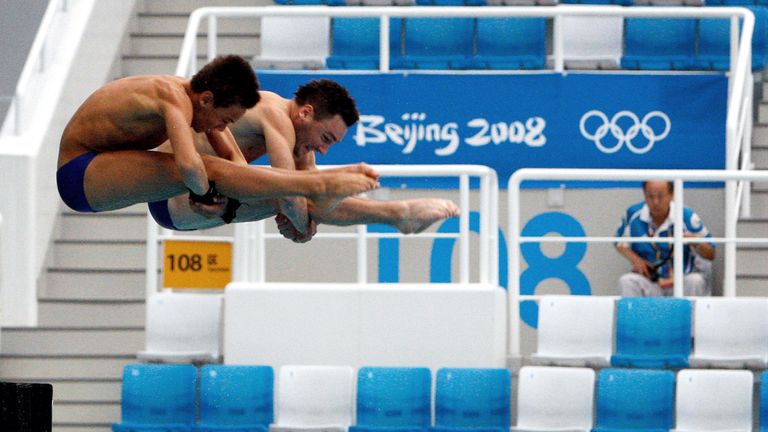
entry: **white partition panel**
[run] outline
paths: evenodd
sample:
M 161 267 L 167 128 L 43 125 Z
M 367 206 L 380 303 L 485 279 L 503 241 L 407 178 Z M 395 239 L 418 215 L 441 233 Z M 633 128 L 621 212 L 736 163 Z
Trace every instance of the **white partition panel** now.
M 506 367 L 506 294 L 503 289 L 490 285 L 472 284 L 256 284 L 234 283 L 227 288 L 225 298 L 225 364 L 267 364 L 276 367 L 286 364 L 346 365 L 357 367 L 366 365 L 448 367 Z

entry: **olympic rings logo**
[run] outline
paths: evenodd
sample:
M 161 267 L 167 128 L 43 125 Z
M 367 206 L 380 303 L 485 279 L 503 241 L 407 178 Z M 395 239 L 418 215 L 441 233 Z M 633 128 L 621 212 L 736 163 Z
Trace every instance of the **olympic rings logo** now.
M 616 153 L 625 144 L 630 151 L 636 154 L 643 154 L 651 150 L 655 143 L 667 137 L 671 128 L 671 121 L 665 113 L 660 111 L 651 111 L 640 120 L 636 114 L 630 111 L 624 110 L 617 113 L 609 120 L 605 114 L 598 110 L 591 110 L 583 115 L 580 121 L 580 131 L 583 136 L 594 143 L 601 152 L 608 154 Z M 595 117 L 603 123 L 593 132 L 587 131 L 586 122 Z M 653 118 L 660 118 L 664 125 L 663 130 L 658 133 L 648 124 Z M 617 141 L 614 146 L 606 146 L 602 141 L 610 132 Z M 628 118 L 633 123 L 626 131 L 619 125 L 619 121 L 624 118 Z M 636 138 L 640 133 L 648 142 L 644 145 L 635 145 L 632 140 Z

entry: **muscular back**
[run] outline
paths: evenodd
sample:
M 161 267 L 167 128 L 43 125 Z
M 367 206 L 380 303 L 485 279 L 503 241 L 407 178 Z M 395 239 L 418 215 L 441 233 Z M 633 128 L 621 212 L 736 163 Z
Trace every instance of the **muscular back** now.
M 155 148 L 168 139 L 165 118 L 163 111 L 166 106 L 171 105 L 178 106 L 192 123 L 192 105 L 185 88 L 186 79 L 168 75 L 156 76 L 137 76 L 120 79 L 107 84 L 96 91 L 81 105 L 66 127 L 62 136 L 59 159 L 59 167 L 78 155 L 89 151 L 144 150 Z

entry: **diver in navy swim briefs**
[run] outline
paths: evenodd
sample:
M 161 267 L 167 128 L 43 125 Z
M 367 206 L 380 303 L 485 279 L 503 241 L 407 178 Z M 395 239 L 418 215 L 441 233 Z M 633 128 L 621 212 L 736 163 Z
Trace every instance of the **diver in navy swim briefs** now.
M 241 199 L 260 199 L 299 195 L 335 200 L 377 187 L 377 176 L 370 167 L 363 165 L 346 167 L 323 176 L 282 172 L 266 168 L 248 166 L 228 127 L 259 101 L 258 82 L 251 66 L 239 56 L 225 56 L 213 60 L 190 79 L 167 75 L 152 75 L 129 77 L 110 82 L 94 92 L 79 108 L 65 128 L 60 141 L 57 177 L 59 192 L 66 204 L 79 211 L 102 211 L 118 209 L 138 203 L 162 200 L 187 192 L 191 198 L 205 202 L 216 201 L 218 194 Z M 204 133 L 214 149 L 214 155 L 200 155 L 195 148 L 193 138 L 195 132 Z M 170 142 L 172 154 L 149 151 L 166 141 Z
M 160 225 L 170 229 L 185 230 L 212 228 L 231 221 L 240 222 L 259 220 L 275 216 L 282 235 L 295 242 L 308 242 L 316 231 L 316 223 L 345 226 L 370 223 L 389 224 L 405 234 L 422 231 L 437 221 L 458 215 L 459 208 L 450 200 L 434 198 L 383 201 L 354 197 L 346 198 L 333 208 L 323 207 L 322 203 L 297 197 L 276 199 L 235 201 L 230 198 L 220 205 L 220 217 L 206 218 L 198 211 L 193 211 L 198 204 L 189 201 L 184 194 L 171 199 L 149 204 L 151 214 Z M 260 91 L 260 102 L 230 128 L 246 160 L 253 161 L 266 155 L 273 167 L 308 172 L 312 175 L 321 175 L 315 164 L 315 153 L 325 154 L 337 143 L 342 140 L 351 126 L 358 121 L 359 116 L 355 102 L 344 87 L 330 80 L 313 80 L 299 87 L 292 99 L 286 99 L 272 92 Z M 200 153 L 213 154 L 213 148 L 203 135 L 197 134 L 195 144 Z M 160 147 L 159 151 L 171 151 L 167 143 Z

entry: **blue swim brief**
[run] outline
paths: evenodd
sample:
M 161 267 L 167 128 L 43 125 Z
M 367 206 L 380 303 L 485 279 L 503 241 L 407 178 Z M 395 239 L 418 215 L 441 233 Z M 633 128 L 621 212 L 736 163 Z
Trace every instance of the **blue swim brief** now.
M 148 208 L 151 215 L 158 225 L 164 228 L 173 230 L 182 231 L 186 231 L 176 227 L 173 223 L 168 208 L 168 199 L 164 200 L 158 201 L 148 203 Z
M 196 229 L 181 229 L 175 226 L 171 218 L 168 208 L 168 200 L 163 200 L 148 203 L 149 212 L 158 225 L 164 228 L 179 231 L 192 231 Z M 240 201 L 233 198 L 229 198 L 224 213 L 221 217 L 224 222 L 228 224 L 232 222 L 236 216 L 236 211 L 241 205 Z
M 84 175 L 87 168 L 90 163 L 99 153 L 95 152 L 90 152 L 81 155 L 70 161 L 57 170 L 57 185 L 60 196 L 67 206 L 79 212 L 97 212 L 90 205 L 87 200 L 84 189 Z

